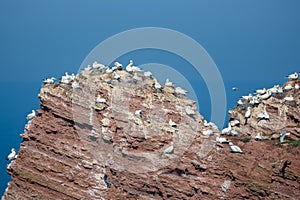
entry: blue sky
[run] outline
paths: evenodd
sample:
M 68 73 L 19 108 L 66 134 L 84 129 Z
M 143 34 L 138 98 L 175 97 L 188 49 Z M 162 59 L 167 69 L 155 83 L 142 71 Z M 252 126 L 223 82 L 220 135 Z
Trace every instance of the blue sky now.
M 0 83 L 1 90 L 0 139 L 0 193 L 3 193 L 9 178 L 6 174 L 5 169 L 6 161 L 4 160 L 11 147 L 19 147 L 19 134 L 23 131 L 26 114 L 40 105 L 37 96 L 43 78 L 52 76 L 59 77 L 66 71 L 77 72 L 82 61 L 95 46 L 110 36 L 129 29 L 141 27 L 162 27 L 172 29 L 186 34 L 202 45 L 214 60 L 223 78 L 227 91 L 228 107 L 232 107 L 238 97 L 259 87 L 270 86 L 284 82 L 283 76 L 295 71 L 300 71 L 300 11 L 300 1 L 294 0 L 251 0 L 246 1 L 234 0 L 211 0 L 207 1 L 191 0 L 182 1 L 166 0 L 162 1 L 154 0 L 150 1 L 130 0 L 125 1 L 107 0 L 89 0 L 85 1 L 65 0 L 39 1 L 35 0 L 19 1 L 8 1 L 0 0 L 0 56 L 1 74 Z M 120 61 L 125 62 L 132 58 L 139 63 L 154 62 L 176 67 L 187 65 L 186 61 L 164 52 L 154 51 L 149 50 L 144 52 L 134 52 L 123 57 Z M 204 109 L 210 104 L 207 90 L 203 85 L 203 80 L 199 77 L 190 76 L 192 85 L 198 90 L 204 116 L 209 116 L 209 111 Z M 237 93 L 233 93 L 230 88 L 236 85 L 241 88 Z

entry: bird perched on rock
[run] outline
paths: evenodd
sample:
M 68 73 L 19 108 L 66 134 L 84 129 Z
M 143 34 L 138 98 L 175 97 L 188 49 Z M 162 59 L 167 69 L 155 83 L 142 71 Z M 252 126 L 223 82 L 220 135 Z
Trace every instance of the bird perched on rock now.
M 50 78 L 48 78 L 43 81 L 44 84 L 53 84 L 56 79 L 57 78 L 52 77 Z
M 188 92 L 180 87 L 176 87 L 175 90 L 175 94 L 178 95 L 186 95 L 187 93 Z
M 119 81 L 121 78 L 121 76 L 116 72 L 114 72 L 114 79 Z
M 165 86 L 172 87 L 173 87 L 173 82 L 169 81 L 168 77 L 165 82 Z
M 284 90 L 289 90 L 293 89 L 293 86 L 291 84 L 287 84 L 283 89 Z
M 136 110 L 135 113 L 136 116 L 141 117 L 142 113 L 142 111 L 140 110 Z
M 7 157 L 6 160 L 14 160 L 16 157 L 17 156 L 14 148 L 13 149 L 12 147 L 11 152 Z
M 191 116 L 195 115 L 195 111 L 192 109 L 188 107 L 186 107 L 185 110 L 187 114 L 187 115 Z
M 204 136 L 210 136 L 214 134 L 214 132 L 210 129 L 206 129 L 208 130 L 203 130 L 202 133 Z
M 122 70 L 123 69 L 123 65 L 122 64 L 118 62 L 114 62 L 114 65 L 118 70 Z
M 245 124 L 247 124 L 248 119 L 251 115 L 251 107 L 247 107 L 247 110 L 244 116 L 245 118 Z
M 164 150 L 164 154 L 170 154 L 174 153 L 174 148 L 173 143 L 172 145 L 168 147 Z
M 233 128 L 233 126 L 236 126 L 240 124 L 240 121 L 236 119 L 235 119 L 231 121 L 230 120 L 230 124 Z
M 257 135 L 255 137 L 256 142 L 257 141 L 261 141 L 262 139 L 261 132 L 257 133 Z
M 94 63 L 93 61 L 92 68 L 101 68 L 106 67 L 102 64 L 99 64 L 96 60 Z
M 153 76 L 151 72 L 150 71 L 146 71 L 145 73 L 144 71 L 144 76 L 149 78 L 153 78 Z
M 232 142 L 229 142 L 230 147 L 232 152 L 235 153 L 243 153 L 243 152 L 240 147 L 239 148 L 236 144 L 235 146 Z
M 155 82 L 153 86 L 155 91 L 158 92 L 158 91 L 161 92 L 163 91 L 163 89 L 161 85 L 161 84 L 156 81 Z
M 269 120 L 269 115 L 266 110 L 266 106 L 264 106 L 263 111 L 263 112 L 258 114 L 257 118 L 257 122 L 259 122 L 261 120 L 266 119 L 264 120 Z
M 229 135 L 231 130 L 232 130 L 231 124 L 229 121 L 228 126 L 229 127 L 224 128 L 221 132 L 222 134 L 226 134 Z
M 216 138 L 216 142 L 219 143 L 225 143 L 229 142 L 227 138 L 221 137 L 220 137 L 219 133 Z
M 71 89 L 75 89 L 79 88 L 79 83 L 75 81 L 74 81 L 71 86 L 73 88 Z
M 31 110 L 33 111 L 27 115 L 26 118 L 28 120 L 29 120 L 33 119 L 36 115 L 36 114 L 35 110 Z
M 298 73 L 296 72 L 294 73 L 287 76 L 287 78 L 291 79 L 289 80 L 294 80 L 298 79 Z
M 300 85 L 296 83 L 295 86 L 295 88 L 297 91 L 300 87 Z
M 97 95 L 96 99 L 96 103 L 106 103 L 106 99 L 101 97 L 101 95 Z
M 285 136 L 290 135 L 290 133 L 288 133 L 284 130 L 283 130 L 280 135 L 280 143 L 281 145 L 284 141 Z
M 177 124 L 173 121 L 171 120 L 173 119 L 169 119 L 169 125 L 172 127 L 177 127 Z
M 130 73 L 143 71 L 138 67 L 134 66 L 133 65 L 133 60 L 130 60 L 130 62 L 126 67 L 126 71 Z
M 262 95 L 266 93 L 267 89 L 265 88 L 261 89 L 256 90 L 256 92 L 254 93 Z
M 294 101 L 294 98 L 291 96 L 286 96 L 285 98 L 284 96 L 284 101 L 290 102 Z

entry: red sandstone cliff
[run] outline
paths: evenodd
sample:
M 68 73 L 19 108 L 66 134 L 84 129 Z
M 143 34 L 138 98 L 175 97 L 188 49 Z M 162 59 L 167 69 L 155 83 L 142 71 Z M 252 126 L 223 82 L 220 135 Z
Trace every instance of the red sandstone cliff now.
M 175 93 L 174 88 L 165 86 L 162 92 L 153 87 L 155 80 L 141 75 L 135 76 L 124 71 L 117 71 L 122 80 L 113 80 L 113 74 L 103 73 L 96 69 L 82 71 L 76 78 L 80 88 L 73 89 L 67 84 L 44 84 L 39 95 L 41 108 L 36 116 L 26 126 L 17 159 L 8 166 L 8 172 L 12 178 L 2 199 L 161 199 L 300 199 L 300 167 L 299 144 L 300 124 L 299 103 L 300 91 L 296 89 L 273 96 L 254 107 L 246 125 L 244 121 L 245 108 L 237 106 L 230 114 L 230 118 L 240 120 L 240 125 L 232 128 L 238 132 L 238 136 L 225 136 L 243 150 L 243 154 L 232 153 L 228 144 L 219 144 L 215 142 L 216 134 L 220 133 L 215 127 L 206 125 L 202 116 L 197 113 L 188 115 L 187 109 L 196 111 L 195 102 Z M 270 119 L 257 122 L 257 116 L 263 108 L 265 104 Z M 283 144 L 279 144 L 279 135 L 284 129 L 291 133 Z M 282 176 L 282 168 L 285 161 L 292 161 L 285 169 L 285 177 Z M 282 98 L 292 95 L 296 101 L 286 102 Z M 97 95 L 101 96 L 106 102 L 95 103 Z M 262 135 L 262 141 L 253 140 L 259 131 Z M 170 119 L 177 124 L 173 128 L 169 123 Z M 141 110 L 141 115 L 134 114 L 136 110 Z M 203 135 L 212 129 L 212 135 Z

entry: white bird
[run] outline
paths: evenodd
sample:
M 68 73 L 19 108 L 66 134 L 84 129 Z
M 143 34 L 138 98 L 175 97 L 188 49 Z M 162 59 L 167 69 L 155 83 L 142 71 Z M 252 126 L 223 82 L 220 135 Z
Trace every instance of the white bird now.
M 231 130 L 232 130 L 231 124 L 229 121 L 228 125 L 229 126 L 225 128 L 220 132 L 223 134 L 228 134 L 229 135 Z
M 133 78 L 133 82 L 136 83 L 140 80 L 139 76 L 136 74 L 134 74 Z
M 269 115 L 266 110 L 266 106 L 264 106 L 263 112 L 258 114 L 257 118 L 257 122 L 259 122 L 259 121 L 264 119 L 269 120 Z
M 122 64 L 118 62 L 114 62 L 114 66 L 118 69 L 120 70 L 123 69 L 123 65 Z
M 229 135 L 236 136 L 238 135 L 238 132 L 236 130 L 232 129 L 231 131 L 230 129 Z
M 242 96 L 242 99 L 249 100 L 251 100 L 253 96 L 250 92 L 247 96 Z
M 133 60 L 130 60 L 130 62 L 126 67 L 126 71 L 131 73 L 134 72 L 140 72 L 141 70 L 139 67 L 133 66 Z
M 280 135 L 280 143 L 283 143 L 284 141 L 285 136 L 290 135 L 290 133 L 288 133 L 284 130 L 283 130 Z
M 277 94 L 278 93 L 279 85 L 274 85 L 273 87 L 268 90 L 270 90 L 272 94 Z
M 229 142 L 230 147 L 232 152 L 235 153 L 243 153 L 243 152 L 240 147 L 239 148 L 236 144 L 235 146 L 232 142 Z
M 29 120 L 33 119 L 36 115 L 36 114 L 35 110 L 31 110 L 33 111 L 27 115 L 26 118 L 28 120 Z
M 16 159 L 17 156 L 14 148 L 13 149 L 12 147 L 11 152 L 7 157 L 6 160 L 12 160 Z
M 83 69 L 85 70 L 83 71 L 88 71 L 92 69 L 93 68 L 89 65 Z
M 71 86 L 74 90 L 75 89 L 79 88 L 79 83 L 75 81 L 74 81 Z
M 261 133 L 260 132 L 256 134 L 258 135 L 255 136 L 255 140 L 257 141 L 261 141 L 262 139 Z
M 249 104 L 254 105 L 261 103 L 260 102 L 260 100 L 258 96 L 254 96 L 249 102 Z
M 187 93 L 188 92 L 180 87 L 176 87 L 175 90 L 175 94 L 180 95 L 186 95 Z
M 237 91 L 239 89 L 236 87 L 232 87 L 233 92 L 234 91 Z
M 278 93 L 281 94 L 283 93 L 283 88 L 281 87 L 278 88 Z
M 247 124 L 247 121 L 248 119 L 251 115 L 251 107 L 247 107 L 247 112 L 246 110 L 244 117 L 245 115 L 245 124 Z
M 298 79 L 298 73 L 296 72 L 294 73 L 287 76 L 287 78 L 291 79 L 289 80 L 294 80 Z
M 96 99 L 96 103 L 106 103 L 106 99 L 101 97 L 100 95 L 97 95 Z
M 206 129 L 208 130 L 203 130 L 202 133 L 204 136 L 210 136 L 214 134 L 214 132 L 210 129 Z
M 190 116 L 195 115 L 195 111 L 188 107 L 186 107 L 185 110 L 188 116 L 189 115 Z
M 140 110 L 136 110 L 135 113 L 136 116 L 141 117 L 142 113 L 142 111 Z
M 114 72 L 114 79 L 116 80 L 120 80 L 121 78 L 120 74 L 119 76 L 117 72 Z
M 240 121 L 236 119 L 235 119 L 231 121 L 230 120 L 230 124 L 232 127 L 240 124 Z
M 169 87 L 173 87 L 174 83 L 173 85 L 173 82 L 169 81 L 168 77 L 165 82 L 165 85 Z
M 173 143 L 172 145 L 168 147 L 164 150 L 164 154 L 172 154 L 174 152 L 174 148 Z
M 176 127 L 178 125 L 173 121 L 171 120 L 173 119 L 169 119 L 169 125 L 172 127 Z
M 292 85 L 291 84 L 287 84 L 283 89 L 285 90 L 289 90 L 293 89 Z
M 106 67 L 102 64 L 99 64 L 96 60 L 94 63 L 93 61 L 92 67 L 95 68 L 101 68 Z
M 295 85 L 295 89 L 298 89 L 296 90 L 300 89 L 300 85 L 296 83 Z
M 284 97 L 284 100 L 289 102 L 294 101 L 294 98 L 291 96 L 286 96 L 288 97 Z
M 221 137 L 218 135 L 217 134 L 216 141 L 216 142 L 221 143 L 225 143 L 230 142 L 226 139 L 228 138 Z
M 71 76 L 67 73 L 69 72 L 65 72 L 65 75 L 61 77 L 61 83 L 68 84 L 70 83 Z
M 267 89 L 266 91 L 266 88 L 261 89 L 256 90 L 256 92 L 254 93 L 262 95 L 266 93 Z
M 57 78 L 52 77 L 50 78 L 48 78 L 43 81 L 44 84 L 53 84 L 56 79 Z
M 242 99 L 239 99 L 237 102 L 238 105 L 243 105 L 244 103 Z
M 270 90 L 267 90 L 265 94 L 258 96 L 260 99 L 265 100 L 271 97 L 272 94 Z
M 144 76 L 147 77 L 152 78 L 152 73 L 150 71 L 146 71 L 145 73 L 144 71 Z
M 162 87 L 160 83 L 156 82 L 154 84 L 154 89 L 157 91 L 161 91 L 162 93 Z

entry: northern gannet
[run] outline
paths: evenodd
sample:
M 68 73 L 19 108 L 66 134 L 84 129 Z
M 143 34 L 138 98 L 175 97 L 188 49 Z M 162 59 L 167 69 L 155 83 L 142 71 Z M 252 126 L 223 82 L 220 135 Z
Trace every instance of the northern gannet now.
M 169 122 L 168 122 L 171 127 L 177 127 L 177 124 L 173 121 L 171 120 L 173 119 L 169 119 Z
M 264 104 L 263 112 L 259 114 L 258 114 L 257 118 L 257 122 L 259 122 L 259 121 L 264 119 L 269 120 L 269 116 L 266 110 L 266 106 Z
M 97 95 L 96 99 L 96 103 L 106 103 L 106 99 L 101 97 L 101 95 Z
M 13 160 L 17 157 L 14 147 L 13 149 L 12 147 L 11 152 L 7 157 L 6 160 Z
M 136 116 L 141 117 L 142 113 L 142 111 L 140 110 L 136 110 L 135 113 Z
M 247 121 L 248 119 L 251 115 L 251 107 L 247 107 L 247 111 L 246 111 L 244 116 L 245 118 L 245 124 L 247 124 Z
M 289 133 L 288 133 L 284 130 L 283 130 L 280 135 L 280 144 L 284 142 L 285 135 L 286 136 L 291 134 Z
M 123 69 L 123 65 L 122 64 L 118 62 L 114 62 L 114 65 L 118 70 L 122 70 Z
M 174 151 L 174 147 L 172 143 L 171 146 L 167 147 L 164 151 L 163 153 L 166 154 L 172 154 Z
M 216 142 L 221 143 L 225 143 L 230 142 L 226 139 L 228 138 L 220 137 L 219 133 L 216 138 Z
M 258 95 L 259 99 L 265 100 L 271 97 L 272 94 L 270 90 L 267 90 L 265 94 L 261 95 Z
M 71 86 L 74 90 L 75 89 L 79 88 L 79 83 L 75 81 L 74 81 Z
M 229 121 L 228 126 L 229 127 L 224 128 L 221 132 L 222 134 L 226 134 L 229 135 L 231 130 L 232 130 L 231 124 Z
M 235 136 L 239 135 L 237 134 L 239 133 L 235 130 L 233 128 L 230 132 L 230 135 Z
M 165 85 L 169 87 L 173 87 L 173 82 L 169 81 L 168 77 L 165 82 Z
M 261 89 L 256 90 L 256 92 L 254 93 L 262 95 L 266 93 L 267 89 L 266 91 L 266 88 Z
M 53 84 L 56 79 L 57 78 L 52 77 L 50 78 L 48 78 L 43 81 L 44 84 Z
M 145 73 L 144 71 L 144 76 L 147 77 L 152 78 L 153 77 L 151 72 L 150 71 L 146 71 Z
M 32 112 L 26 116 L 26 119 L 29 120 L 33 119 L 36 115 L 36 114 L 35 110 L 32 110 Z
M 83 69 L 85 70 L 83 71 L 88 71 L 92 69 L 93 68 L 89 65 Z
M 272 94 L 277 94 L 278 93 L 279 85 L 274 85 L 273 87 L 268 90 L 270 90 Z
M 187 114 L 188 115 L 190 116 L 195 115 L 195 111 L 188 107 L 187 108 L 186 106 L 185 111 Z
M 286 96 L 288 97 L 284 97 L 284 101 L 290 102 L 295 100 L 294 99 L 292 96 L 291 96 Z
M 285 90 L 289 90 L 293 89 L 292 85 L 291 84 L 287 84 L 283 89 Z
M 237 91 L 239 89 L 236 87 L 232 87 L 233 92 L 234 91 Z
M 260 102 L 260 100 L 258 96 L 254 96 L 250 101 L 249 104 L 254 105 L 261 103 Z
M 186 95 L 187 93 L 188 92 L 180 87 L 176 87 L 175 90 L 175 94 L 180 95 Z
M 101 68 L 106 67 L 102 64 L 99 64 L 96 60 L 94 63 L 93 61 L 92 67 L 95 68 Z
M 295 89 L 298 89 L 296 90 L 300 89 L 300 86 L 297 82 L 295 85 Z
M 247 96 L 242 96 L 242 99 L 249 100 L 251 100 L 253 96 L 250 92 Z
M 231 127 L 235 126 L 240 124 L 240 121 L 236 119 L 235 119 L 231 121 L 230 122 Z
M 235 146 L 232 142 L 229 142 L 230 147 L 232 152 L 235 153 L 243 153 L 243 152 L 240 147 L 239 148 L 236 144 Z
M 69 84 L 70 82 L 71 76 L 67 73 L 69 72 L 65 72 L 65 75 L 61 77 L 61 81 L 60 82 L 65 84 Z
M 214 132 L 210 129 L 206 129 L 208 130 L 203 130 L 202 133 L 204 136 L 210 136 L 214 134 Z
M 294 80 L 298 79 L 298 73 L 296 72 L 294 73 L 287 76 L 287 78 L 291 79 L 289 80 Z
M 261 141 L 262 139 L 261 132 L 257 133 L 257 135 L 255 137 L 256 142 L 257 141 Z
M 120 74 L 119 76 L 117 72 L 114 72 L 114 79 L 116 80 L 120 80 L 121 78 Z
M 130 62 L 126 67 L 126 71 L 131 73 L 134 72 L 140 72 L 141 70 L 139 67 L 133 66 L 133 60 L 130 60 Z
M 155 81 L 154 85 L 153 85 L 155 90 L 158 91 L 162 92 L 162 87 L 160 83 L 156 82 Z

